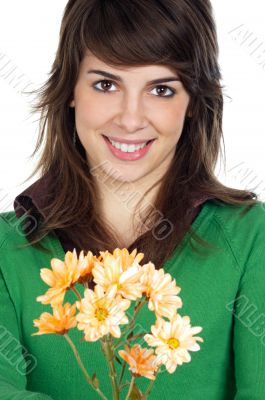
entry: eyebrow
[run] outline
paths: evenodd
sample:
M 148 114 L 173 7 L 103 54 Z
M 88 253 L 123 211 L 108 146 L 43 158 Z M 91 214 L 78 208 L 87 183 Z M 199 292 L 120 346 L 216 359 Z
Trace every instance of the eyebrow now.
M 93 69 L 86 72 L 89 74 L 89 73 L 93 73 L 104 76 L 117 81 L 122 82 L 122 78 L 121 77 L 110 73 L 102 70 L 97 70 Z M 157 84 L 167 82 L 176 81 L 180 81 L 180 79 L 176 76 L 169 76 L 171 77 L 166 77 L 153 80 L 152 80 L 146 83 L 151 84 Z

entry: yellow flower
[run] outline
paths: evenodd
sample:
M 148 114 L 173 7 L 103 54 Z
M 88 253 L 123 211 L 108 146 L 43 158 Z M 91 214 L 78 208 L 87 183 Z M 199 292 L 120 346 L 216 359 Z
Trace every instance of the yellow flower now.
M 53 308 L 53 315 L 47 312 L 41 313 L 40 319 L 36 319 L 33 321 L 34 325 L 39 328 L 38 332 L 31 334 L 33 335 L 52 334 L 59 334 L 63 335 L 70 329 L 76 326 L 77 323 L 74 315 L 76 310 L 76 305 L 71 305 L 69 302 L 64 305 L 59 304 Z
M 49 304 L 54 305 L 63 303 L 66 290 L 69 290 L 76 283 L 88 278 L 91 273 L 94 263 L 97 258 L 90 252 L 84 257 L 83 251 L 81 252 L 79 260 L 78 259 L 75 248 L 73 252 L 68 251 L 65 255 L 65 260 L 61 261 L 60 259 L 54 258 L 51 261 L 52 270 L 43 267 L 40 274 L 43 281 L 51 287 L 44 295 L 37 297 L 37 301 L 39 301 L 43 304 Z
M 135 377 L 143 376 L 154 381 L 156 377 L 154 374 L 156 371 L 158 366 L 156 362 L 157 357 L 154 354 L 154 349 L 141 348 L 140 344 L 135 344 L 131 349 L 125 344 L 125 350 L 118 351 L 119 355 L 129 364 L 129 368 Z
M 157 318 L 156 324 L 151 327 L 152 334 L 146 334 L 143 339 L 151 346 L 156 346 L 155 352 L 159 357 L 158 364 L 164 364 L 169 373 L 173 373 L 177 367 L 177 365 L 181 365 L 184 363 L 190 362 L 191 357 L 188 351 L 196 351 L 200 350 L 200 346 L 196 341 L 204 342 L 202 338 L 194 336 L 193 335 L 202 331 L 202 327 L 191 327 L 190 322 L 190 318 L 187 316 L 182 317 L 177 313 L 170 321 L 166 321 L 161 318 Z
M 170 319 L 176 312 L 178 308 L 182 307 L 182 300 L 176 295 L 180 292 L 181 288 L 176 285 L 176 281 L 172 279 L 171 275 L 162 269 L 164 268 L 156 269 L 153 263 L 150 262 L 142 266 L 143 273 L 140 279 L 141 282 L 144 286 L 144 291 L 146 295 L 149 300 L 148 307 L 150 310 L 155 312 L 158 317 L 166 317 Z
M 110 287 L 115 286 L 117 287 L 117 294 L 120 294 L 124 298 L 131 300 L 135 300 L 142 297 L 143 286 L 140 282 L 140 277 L 142 273 L 141 267 L 138 263 L 142 257 L 142 253 L 139 253 L 135 258 L 135 250 L 129 255 L 127 248 L 122 250 L 115 249 L 113 255 L 107 251 L 108 252 L 101 252 L 101 260 L 95 263 L 92 273 L 94 277 L 94 282 L 103 287 L 107 291 Z
M 110 288 L 106 293 L 101 286 L 96 285 L 94 290 L 89 289 L 85 289 L 84 294 L 84 298 L 80 301 L 75 302 L 80 312 L 76 317 L 78 323 L 77 328 L 80 330 L 84 330 L 86 341 L 95 341 L 104 336 L 110 333 L 113 337 L 120 337 L 121 333 L 119 325 L 129 323 L 128 319 L 124 311 L 130 307 L 130 301 L 126 299 L 122 299 L 121 296 L 117 296 L 117 288 L 114 286 Z

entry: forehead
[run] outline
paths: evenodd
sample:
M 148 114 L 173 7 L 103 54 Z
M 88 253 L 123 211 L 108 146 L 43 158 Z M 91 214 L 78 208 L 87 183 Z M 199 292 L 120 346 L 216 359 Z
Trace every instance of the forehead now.
M 147 75 L 152 74 L 152 76 L 157 74 L 159 78 L 161 74 L 167 74 L 177 76 L 176 70 L 173 67 L 164 65 L 156 65 L 152 64 L 148 65 L 130 66 L 115 66 L 104 62 L 98 58 L 93 54 L 87 51 L 82 61 L 82 67 L 86 69 L 89 68 L 104 70 L 110 72 L 118 74 L 121 76 L 126 76 L 129 72 L 131 76 L 135 74 L 140 75 Z

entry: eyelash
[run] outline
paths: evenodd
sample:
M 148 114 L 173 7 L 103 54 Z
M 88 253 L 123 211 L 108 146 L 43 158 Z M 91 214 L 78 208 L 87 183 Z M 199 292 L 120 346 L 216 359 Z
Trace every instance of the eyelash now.
M 168 86 L 164 85 L 158 85 L 154 87 L 154 89 L 159 88 L 164 88 L 169 89 L 172 93 L 171 95 L 163 96 L 158 95 L 155 97 L 169 98 L 174 97 L 176 93 L 176 90 Z M 105 93 L 108 92 L 112 93 L 110 92 L 112 91 L 104 90 L 103 90 L 96 88 L 96 85 L 100 83 L 107 82 L 113 84 L 114 84 L 114 82 L 110 80 L 100 80 L 96 82 L 91 86 L 97 91 Z

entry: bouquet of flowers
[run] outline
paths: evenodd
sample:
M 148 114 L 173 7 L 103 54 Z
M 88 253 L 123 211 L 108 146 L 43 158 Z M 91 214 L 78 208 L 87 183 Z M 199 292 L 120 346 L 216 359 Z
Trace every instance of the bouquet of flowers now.
M 165 272 L 163 268 L 157 269 L 151 261 L 143 265 L 139 265 L 145 254 L 137 253 L 137 249 L 130 253 L 126 248 L 121 249 L 116 248 L 113 253 L 100 251 L 100 255 L 96 256 L 89 250 L 85 256 L 82 250 L 78 258 L 76 250 L 66 252 L 64 262 L 54 257 L 51 261 L 51 269 L 42 268 L 40 274 L 43 281 L 50 287 L 45 294 L 37 297 L 37 301 L 51 305 L 53 313 L 43 312 L 39 318 L 34 320 L 34 326 L 40 330 L 32 335 L 53 334 L 62 335 L 67 340 L 88 383 L 97 393 L 100 398 L 108 400 L 101 389 L 99 380 L 95 371 L 91 374 L 86 370 L 75 345 L 68 334 L 69 330 L 76 327 L 84 333 L 84 340 L 90 342 L 100 341 L 101 349 L 108 365 L 112 391 L 113 400 L 127 399 L 147 399 L 154 385 L 157 376 L 163 367 L 166 372 L 173 374 L 178 365 L 192 361 L 189 352 L 201 350 L 198 342 L 203 342 L 202 337 L 193 336 L 202 331 L 201 327 L 191 327 L 189 316 L 179 316 L 177 310 L 182 307 L 182 301 L 178 295 L 181 289 L 177 286 L 175 281 L 170 274 Z M 136 335 L 133 333 L 139 312 L 145 304 L 151 312 L 155 313 L 155 324 L 150 327 L 149 333 L 144 332 Z M 137 377 L 144 377 L 151 381 L 143 393 L 137 385 Z M 75 304 L 64 303 L 65 293 L 71 289 L 77 297 Z M 127 365 L 131 376 L 130 381 L 122 382 Z M 134 301 L 133 312 L 130 319 L 125 313 Z M 84 296 L 83 298 L 75 285 L 84 284 Z M 122 363 L 122 369 L 118 380 L 116 362 Z M 144 342 L 151 347 L 141 347 Z M 142 337 L 141 344 L 136 341 Z

